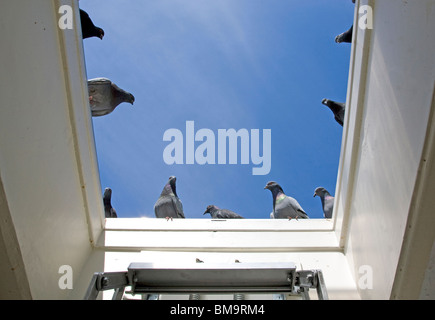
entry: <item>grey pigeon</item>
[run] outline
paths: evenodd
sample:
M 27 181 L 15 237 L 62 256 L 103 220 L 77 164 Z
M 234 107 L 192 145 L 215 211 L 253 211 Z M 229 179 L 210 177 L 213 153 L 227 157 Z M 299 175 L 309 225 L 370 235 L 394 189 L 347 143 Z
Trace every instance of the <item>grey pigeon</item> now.
M 227 209 L 221 209 L 218 207 L 214 205 L 208 205 L 204 214 L 209 213 L 213 219 L 243 219 L 243 217 L 232 211 Z
M 330 194 L 326 189 L 322 187 L 318 187 L 317 189 L 316 187 L 313 197 L 318 196 L 320 197 L 322 205 L 323 212 L 324 214 L 324 218 L 329 219 L 332 217 L 333 210 L 334 204 L 334 197 L 330 195 Z
M 345 114 L 345 103 L 336 102 L 328 99 L 324 99 L 323 98 L 322 103 L 330 108 L 334 115 L 335 120 L 342 126 L 343 126 Z
M 336 36 L 335 41 L 337 43 L 350 43 L 352 42 L 353 26 L 354 25 L 352 25 L 349 30 L 346 31 Z
M 163 189 L 160 196 L 156 202 L 154 206 L 154 210 L 156 218 L 164 218 L 168 219 L 177 218 L 185 218 L 183 210 L 182 202 L 178 197 L 176 191 L 176 176 L 171 176 L 166 184 Z
M 111 202 L 112 190 L 109 188 L 105 188 L 104 194 L 103 196 L 103 200 L 105 215 L 106 218 L 117 218 L 117 214 L 115 209 L 112 207 Z
M 104 30 L 94 25 L 93 21 L 90 18 L 87 12 L 81 9 L 80 10 L 80 17 L 81 23 L 82 35 L 83 39 L 93 37 L 97 37 L 101 39 L 102 40 L 104 36 Z
M 132 104 L 132 106 L 135 100 L 134 96 L 130 93 L 120 88 L 110 80 L 106 78 L 96 78 L 88 80 L 88 87 L 89 99 L 91 111 L 93 117 L 106 115 L 110 113 L 120 104 L 125 102 Z
M 306 212 L 302 208 L 295 198 L 293 198 L 286 195 L 285 194 L 281 186 L 276 182 L 272 181 L 268 182 L 264 189 L 268 189 L 271 191 L 273 198 L 273 219 L 285 219 L 300 218 L 307 219 L 309 218 Z M 272 213 L 271 216 L 272 219 Z

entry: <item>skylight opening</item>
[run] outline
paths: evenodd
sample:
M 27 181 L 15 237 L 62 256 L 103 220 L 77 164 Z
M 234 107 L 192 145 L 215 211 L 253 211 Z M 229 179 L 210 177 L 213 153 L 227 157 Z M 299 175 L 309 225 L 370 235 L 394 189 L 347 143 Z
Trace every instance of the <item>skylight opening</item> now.
M 164 2 L 144 2 L 129 10 L 116 1 L 99 0 L 91 3 L 80 3 L 81 8 L 87 11 L 96 25 L 104 29 L 105 35 L 102 41 L 96 37 L 83 40 L 88 78 L 106 77 L 135 96 L 133 106 L 123 103 L 109 114 L 92 117 L 102 189 L 112 189 L 111 205 L 116 209 L 117 218 L 144 218 L 155 219 L 154 206 L 170 176 L 176 176 L 176 193 L 181 201 L 185 220 L 209 220 L 216 226 L 221 223 L 236 228 L 261 229 L 295 229 L 304 228 L 330 230 L 336 217 L 325 219 L 321 199 L 314 194 L 317 187 L 324 187 L 334 197 L 338 173 L 343 127 L 334 118 L 329 101 L 346 102 L 347 84 L 351 51 L 351 43 L 336 43 L 336 36 L 348 30 L 353 21 L 354 3 L 319 3 L 315 0 L 253 5 L 248 0 L 210 2 L 199 4 L 195 1 L 177 1 L 170 5 Z M 287 216 L 283 220 L 291 220 L 276 228 L 277 222 L 268 222 L 261 227 L 252 227 L 250 222 L 239 223 L 228 218 L 216 219 L 205 210 L 210 205 L 229 210 L 248 220 L 265 222 L 274 210 L 273 193 L 265 188 L 269 181 L 276 181 L 286 195 L 295 198 L 311 222 L 300 221 L 304 218 Z M 118 12 L 133 12 L 123 24 L 113 24 L 109 17 Z

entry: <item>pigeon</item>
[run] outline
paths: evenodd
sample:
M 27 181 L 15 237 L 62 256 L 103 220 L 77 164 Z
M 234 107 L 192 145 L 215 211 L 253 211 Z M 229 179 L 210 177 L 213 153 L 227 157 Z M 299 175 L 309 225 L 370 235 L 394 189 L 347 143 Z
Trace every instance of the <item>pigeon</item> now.
M 320 197 L 322 205 L 323 212 L 324 214 L 324 218 L 329 219 L 332 217 L 333 210 L 334 204 L 334 197 L 330 195 L 330 194 L 326 189 L 322 187 L 318 187 L 317 189 L 316 187 L 313 197 L 318 196 Z
M 335 41 L 337 43 L 351 43 L 352 41 L 353 25 L 352 25 L 349 30 L 346 31 L 336 36 Z
M 327 99 L 323 99 L 321 103 L 329 107 L 334 114 L 334 117 L 337 122 L 342 126 L 343 126 L 345 113 L 345 103 L 341 103 L 337 102 Z
M 102 40 L 104 36 L 104 30 L 94 25 L 88 14 L 88 13 L 81 9 L 80 10 L 80 17 L 81 23 L 82 35 L 83 39 L 93 37 L 97 37 L 101 39 Z
M 295 198 L 293 198 L 286 195 L 285 194 L 281 186 L 276 182 L 270 180 L 264 188 L 264 189 L 268 189 L 272 192 L 273 200 L 273 219 L 287 219 L 297 218 L 309 219 L 308 215 L 302 208 Z
M 171 176 L 166 184 L 163 189 L 160 196 L 156 202 L 154 206 L 154 210 L 156 218 L 164 218 L 168 219 L 179 218 L 185 218 L 183 210 L 182 202 L 178 197 L 176 191 L 176 176 Z
M 88 80 L 88 88 L 89 98 L 92 116 L 102 116 L 111 113 L 120 103 L 127 102 L 133 105 L 135 98 L 131 93 L 127 92 L 120 88 L 110 80 L 106 78 L 96 78 Z
M 117 214 L 115 209 L 113 208 L 111 204 L 111 200 L 112 190 L 109 188 L 105 188 L 104 194 L 103 196 L 103 200 L 105 215 L 106 218 L 117 218 Z
M 209 213 L 213 219 L 244 219 L 243 217 L 232 211 L 227 209 L 221 209 L 218 207 L 214 205 L 208 205 L 204 214 Z

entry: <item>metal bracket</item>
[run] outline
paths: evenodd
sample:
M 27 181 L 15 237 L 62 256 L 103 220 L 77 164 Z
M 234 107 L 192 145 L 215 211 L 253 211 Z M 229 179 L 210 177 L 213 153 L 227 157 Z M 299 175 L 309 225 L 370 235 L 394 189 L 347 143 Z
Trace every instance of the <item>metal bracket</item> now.
M 131 287 L 130 293 L 137 294 L 184 293 L 188 294 L 211 293 L 235 293 L 239 294 L 261 292 L 280 293 L 287 292 L 291 294 L 300 296 L 304 299 L 309 299 L 308 289 L 316 288 L 318 299 L 324 300 L 328 299 L 326 288 L 321 270 L 304 270 L 296 271 L 294 264 L 243 264 L 229 265 L 215 264 L 198 266 L 198 264 L 181 267 L 158 267 L 152 264 L 140 263 L 131 263 L 127 272 L 99 272 L 94 274 L 85 296 L 85 300 L 93 300 L 97 299 L 99 292 L 112 289 L 116 289 L 112 299 L 122 300 L 126 285 Z
M 306 300 L 310 299 L 308 292 L 311 287 L 316 289 L 319 300 L 329 300 L 323 277 L 322 270 L 302 270 L 296 272 L 295 275 L 293 290 L 293 294 L 299 294 Z
M 121 300 L 124 292 L 125 288 L 128 284 L 127 272 L 108 272 L 104 273 L 102 272 L 98 272 L 93 275 L 90 284 L 85 295 L 85 300 L 96 300 L 99 292 L 112 289 L 116 289 L 112 299 L 115 300 Z

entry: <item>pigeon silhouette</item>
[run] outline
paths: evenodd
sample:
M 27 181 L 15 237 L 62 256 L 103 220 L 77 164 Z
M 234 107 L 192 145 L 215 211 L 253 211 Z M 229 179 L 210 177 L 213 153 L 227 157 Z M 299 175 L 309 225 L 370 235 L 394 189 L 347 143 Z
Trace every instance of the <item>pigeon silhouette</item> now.
M 232 211 L 227 209 L 221 209 L 218 207 L 214 205 L 208 205 L 204 214 L 209 213 L 213 219 L 243 219 L 243 217 Z
M 322 101 L 322 105 L 323 104 L 330 108 L 334 115 L 335 120 L 342 126 L 343 126 L 345 113 L 345 103 L 341 103 L 337 102 L 327 99 L 323 99 Z
M 307 219 L 309 218 L 306 212 L 302 208 L 295 198 L 293 198 L 286 195 L 285 194 L 281 186 L 276 182 L 270 180 L 264 188 L 264 189 L 268 189 L 271 191 L 273 198 L 273 211 L 271 215 L 275 219 L 290 219 L 294 218 L 296 219 L 300 218 Z
M 182 202 L 178 197 L 176 191 L 176 176 L 171 176 L 166 184 L 163 189 L 160 196 L 156 202 L 154 206 L 154 210 L 156 218 L 164 218 L 168 219 L 179 218 L 185 218 L 183 210 Z
M 88 87 L 89 99 L 91 110 L 92 116 L 96 117 L 106 115 L 114 111 L 115 108 L 120 104 L 125 102 L 132 104 L 132 106 L 135 100 L 134 96 L 130 93 L 120 88 L 110 80 L 106 78 L 96 78 L 88 80 Z
M 106 218 L 117 218 L 117 214 L 115 209 L 112 207 L 111 202 L 112 191 L 111 188 L 105 188 L 104 194 L 103 196 L 103 200 L 105 215 Z
M 326 189 L 322 187 L 319 187 L 315 189 L 315 191 L 313 197 L 319 196 L 321 200 L 322 207 L 324 215 L 324 218 L 329 219 L 332 217 L 333 210 L 334 204 L 334 197 L 330 195 L 330 194 Z
M 338 43 L 350 43 L 352 42 L 353 26 L 354 25 L 352 25 L 349 30 L 346 31 L 340 34 L 335 37 L 335 42 Z
M 83 39 L 89 38 L 92 37 L 97 37 L 101 39 L 102 40 L 104 36 L 104 30 L 94 25 L 93 21 L 90 18 L 87 12 L 81 9 L 80 10 L 80 15 L 82 34 Z

